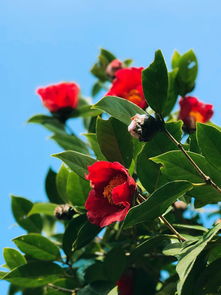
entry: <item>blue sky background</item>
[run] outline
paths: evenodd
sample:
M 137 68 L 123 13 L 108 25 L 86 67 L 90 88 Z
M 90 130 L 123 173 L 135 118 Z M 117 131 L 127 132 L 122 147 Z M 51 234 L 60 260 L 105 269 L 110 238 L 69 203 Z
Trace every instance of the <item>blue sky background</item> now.
M 220 14 L 221 4 L 220 0 L 160 0 L 156 1 L 140 0 L 135 1 L 129 0 L 113 1 L 89 0 L 80 1 L 72 0 L 0 0 L 0 79 L 1 101 L 0 121 L 1 125 L 1 150 L 0 154 L 1 172 L 0 199 L 1 197 L 0 248 L 13 246 L 11 239 L 23 233 L 15 224 L 10 209 L 10 193 L 26 197 L 35 201 L 45 200 L 44 185 L 44 178 L 50 164 L 57 169 L 60 163 L 49 155 L 60 151 L 59 147 L 51 141 L 46 139 L 49 133 L 39 126 L 25 124 L 26 119 L 36 113 L 47 113 L 47 110 L 43 108 L 39 99 L 35 94 L 35 89 L 39 86 L 66 80 L 79 82 L 83 95 L 89 95 L 92 84 L 94 80 L 88 70 L 96 59 L 99 49 L 103 47 L 112 51 L 120 58 L 134 58 L 136 66 L 147 66 L 152 60 L 156 49 L 161 48 L 169 65 L 170 59 L 174 49 L 184 52 L 191 48 L 195 49 L 199 62 L 199 73 L 197 81 L 197 86 L 193 94 L 206 102 L 214 104 L 215 112 L 214 119 L 215 123 L 221 123 L 220 115 L 221 99 L 220 89 L 221 81 L 221 21 Z M 0 281 L 0 295 L 7 295 L 7 283 Z M 79 124 L 72 121 L 72 128 L 79 130 Z M 0 263 L 4 261 L 0 256 Z

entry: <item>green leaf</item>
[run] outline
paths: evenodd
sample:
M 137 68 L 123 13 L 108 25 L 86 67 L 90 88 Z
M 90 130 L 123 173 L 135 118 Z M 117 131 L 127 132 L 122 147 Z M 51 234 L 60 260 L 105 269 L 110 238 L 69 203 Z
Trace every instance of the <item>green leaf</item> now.
M 71 171 L 70 171 L 68 175 L 66 187 L 66 193 L 68 197 L 68 200 L 75 206 L 84 206 L 86 200 L 88 196 L 88 194 L 91 188 L 90 187 L 90 183 L 84 179 L 78 176 L 75 172 Z
M 49 261 L 56 260 L 60 258 L 60 255 L 58 247 L 48 239 L 46 237 L 42 236 L 39 234 L 30 234 L 26 235 L 22 235 L 12 240 L 20 250 L 26 254 L 36 259 L 37 259 L 45 261 Z
M 93 97 L 97 95 L 102 89 L 102 83 L 100 81 L 96 81 L 98 82 L 95 82 L 92 88 L 91 93 L 91 94 Z
M 182 55 L 179 59 L 178 67 L 179 69 L 177 76 L 178 93 L 182 96 L 185 96 L 187 93 L 192 91 L 195 85 L 195 81 L 197 76 L 198 68 L 198 64 L 197 59 L 193 50 L 189 50 L 189 51 Z
M 146 99 L 151 108 L 157 113 L 162 114 L 164 110 L 165 106 L 167 102 L 168 82 L 168 75 L 166 65 L 161 51 L 158 49 L 155 53 L 155 58 L 153 62 L 149 67 L 144 70 L 143 69 L 142 77 L 142 81 L 144 93 Z
M 110 251 L 108 253 L 105 258 L 104 263 L 104 272 L 108 281 L 116 282 L 120 277 L 124 271 L 127 263 L 127 257 L 126 257 L 123 249 L 117 246 Z M 113 273 L 113 269 L 115 270 Z
M 6 280 L 10 282 L 15 285 L 25 288 L 33 288 L 43 286 L 49 283 L 53 283 L 59 279 L 63 276 L 63 269 L 56 264 L 49 262 L 31 262 L 33 263 L 26 264 L 19 267 L 13 270 L 4 277 L 4 280 Z
M 176 86 L 176 79 L 178 71 L 178 69 L 174 69 L 174 70 L 168 73 L 168 89 L 167 98 L 163 112 L 164 113 L 162 113 L 164 117 L 170 115 L 170 114 L 174 107 L 176 103 L 178 96 L 178 94 Z
M 79 290 L 78 295 L 107 295 L 110 290 L 114 287 L 114 284 L 112 282 L 98 281 L 99 282 L 95 282 L 89 285 L 87 285 L 83 288 Z
M 18 224 L 23 228 L 29 232 L 35 232 L 40 233 L 42 229 L 43 223 L 42 225 L 42 220 L 39 214 L 36 214 L 29 217 L 27 216 L 33 205 L 34 204 L 30 201 L 26 199 L 21 197 L 11 196 L 12 202 L 11 200 L 12 211 L 15 219 Z
M 27 216 L 30 216 L 34 214 L 42 214 L 52 216 L 54 216 L 54 211 L 57 206 L 58 206 L 57 204 L 49 203 L 34 203 L 32 207 Z
M 47 195 L 47 196 L 50 201 L 50 202 L 58 204 L 63 204 L 63 200 L 61 199 L 57 190 L 56 181 L 56 177 L 57 173 L 56 173 L 50 168 L 48 171 L 45 182 L 45 188 Z
M 43 114 L 40 114 L 36 115 L 32 116 L 34 117 L 29 118 L 27 122 L 30 123 L 34 123 L 39 124 L 51 131 L 57 133 L 65 134 L 64 124 L 60 122 L 59 121 L 59 120 L 52 116 L 42 115 Z
M 197 140 L 202 153 L 208 161 L 209 162 L 221 172 L 221 132 L 217 129 L 214 127 L 204 124 L 198 123 L 197 126 Z
M 63 238 L 63 249 L 65 253 L 68 257 L 70 257 L 72 252 L 73 244 L 77 238 L 78 233 L 81 227 L 85 224 L 86 220 L 87 220 L 86 215 L 81 215 L 77 217 L 72 219 L 68 224 L 65 230 Z
M 165 240 L 167 240 L 170 238 L 160 235 L 152 237 L 149 238 L 145 241 L 137 246 L 132 252 L 129 258 L 130 259 L 130 263 L 132 263 L 136 262 L 136 260 L 140 259 L 145 253 L 152 252 L 154 248 L 155 249 L 164 244 Z
M 170 151 L 156 157 L 151 158 L 154 162 L 164 165 L 161 168 L 161 172 L 170 180 L 186 180 L 196 184 L 204 183 L 204 181 L 199 175 L 181 151 Z M 188 195 L 195 197 L 197 200 L 197 207 L 202 206 L 209 203 L 216 203 L 217 201 L 221 201 L 221 197 L 220 193 L 210 186 L 205 184 L 206 185 L 195 185 L 190 193 L 188 191 Z M 221 183 L 220 173 L 210 166 L 210 165 L 202 155 L 196 154 L 189 151 L 188 153 L 194 161 L 201 169 L 205 173 L 211 177 L 218 185 Z
M 164 213 L 170 205 L 192 188 L 192 186 L 189 182 L 185 181 L 175 181 L 166 184 L 161 187 L 152 193 L 148 199 L 142 203 L 130 209 L 128 213 L 124 222 L 124 227 L 132 226 L 143 222 L 147 222 L 153 220 Z
M 95 155 L 96 156 L 98 160 L 103 160 L 105 161 L 106 159 L 102 153 L 100 149 L 100 147 L 97 140 L 97 136 L 96 133 L 86 133 L 84 134 L 83 134 L 88 140 L 93 151 L 94 151 Z
M 179 52 L 175 50 L 173 54 L 171 64 L 173 69 L 177 68 L 179 65 L 179 61 L 181 56 Z
M 140 180 L 142 184 L 146 189 L 147 191 L 152 192 L 158 187 L 168 181 L 161 175 L 160 174 L 160 166 L 148 159 L 152 157 L 166 152 L 170 150 L 174 150 L 178 148 L 168 139 L 168 138 L 163 132 L 159 132 L 150 142 L 146 143 L 142 150 L 138 156 L 137 161 L 137 173 Z M 166 127 L 171 134 L 179 141 L 180 141 L 182 134 L 182 121 L 172 122 L 166 123 Z
M 92 224 L 88 221 L 86 221 L 80 229 L 77 235 L 77 237 L 73 245 L 74 250 L 75 249 L 79 249 L 85 246 L 96 237 L 101 230 L 101 228 L 94 224 Z
M 90 186 L 89 182 L 84 179 L 80 177 L 74 172 L 64 165 L 62 165 L 57 175 L 57 191 L 58 189 L 60 195 L 63 199 L 65 203 L 70 203 L 74 205 L 75 206 L 83 206 L 87 198 L 90 188 Z
M 59 145 L 66 150 L 71 150 L 88 154 L 88 151 L 86 143 L 81 140 L 76 136 L 74 134 L 70 135 L 66 134 L 53 134 L 50 138 L 56 141 L 58 145 Z
M 94 162 L 95 164 L 96 160 L 84 154 L 78 152 L 72 151 L 66 151 L 56 154 L 53 155 L 53 156 L 60 159 L 61 160 L 66 164 L 68 165 L 71 170 L 72 170 L 81 177 L 85 179 L 85 175 L 88 174 L 88 166 L 91 166 Z
M 60 196 L 60 198 L 65 202 L 63 203 L 68 203 L 68 197 L 66 192 L 67 180 L 69 175 L 69 171 L 68 170 L 64 164 L 62 164 L 60 168 L 56 177 L 56 180 L 57 190 Z
M 11 269 L 13 269 L 17 267 L 27 263 L 25 258 L 20 252 L 15 249 L 11 248 L 4 248 L 3 253 L 4 258 L 8 267 Z
M 101 50 L 100 55 L 105 56 L 108 61 L 109 62 L 110 62 L 115 59 L 116 59 L 116 56 L 114 55 L 109 51 L 105 49 L 101 48 Z
M 125 99 L 113 96 L 107 96 L 98 101 L 99 102 L 94 105 L 94 108 L 100 109 L 106 112 L 115 118 L 127 125 L 129 125 L 131 121 L 131 118 L 136 114 L 146 114 L 145 111 L 140 108 L 136 105 L 129 101 Z
M 131 163 L 133 155 L 133 145 L 131 137 L 127 129 L 127 126 L 118 120 L 112 117 L 107 120 L 103 120 L 98 117 L 97 120 L 97 128 L 96 126 L 97 134 L 97 139 L 101 150 L 104 155 L 108 160 L 112 162 L 117 161 L 124 165 L 127 169 Z
M 218 233 L 221 228 L 221 224 L 218 224 L 213 228 L 203 235 L 202 237 L 198 242 L 183 249 L 182 257 L 177 265 L 176 269 L 180 279 L 180 281 L 178 285 L 178 295 L 184 295 L 183 291 L 182 293 L 183 288 L 185 288 L 185 282 L 193 267 L 195 263 L 197 258 L 214 236 Z

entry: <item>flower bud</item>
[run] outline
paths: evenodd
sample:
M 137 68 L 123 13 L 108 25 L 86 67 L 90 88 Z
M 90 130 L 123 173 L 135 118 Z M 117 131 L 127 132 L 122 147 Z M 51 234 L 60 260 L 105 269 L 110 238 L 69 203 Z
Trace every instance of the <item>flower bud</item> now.
M 136 114 L 135 116 L 131 118 L 132 121 L 128 127 L 128 132 L 134 137 L 140 140 L 145 142 L 149 141 L 153 138 L 156 133 L 160 131 L 162 126 L 162 122 L 159 120 L 147 114 L 139 115 L 141 114 Z
M 108 65 L 106 69 L 106 73 L 112 80 L 115 76 L 116 71 L 117 71 L 123 68 L 123 64 L 120 60 L 116 59 L 115 59 L 111 61 Z
M 75 213 L 75 211 L 73 207 L 68 204 L 63 204 L 65 205 L 60 205 L 55 208 L 54 214 L 57 219 L 62 220 L 70 220 L 73 216 Z

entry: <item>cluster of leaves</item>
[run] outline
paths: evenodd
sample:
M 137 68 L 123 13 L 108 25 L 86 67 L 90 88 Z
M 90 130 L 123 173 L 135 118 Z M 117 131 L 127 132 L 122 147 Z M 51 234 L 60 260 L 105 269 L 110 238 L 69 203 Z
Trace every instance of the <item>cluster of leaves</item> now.
M 54 116 L 37 115 L 31 118 L 28 122 L 40 124 L 53 132 L 52 139 L 66 151 L 53 155 L 63 162 L 58 172 L 49 169 L 45 183 L 48 203 L 34 203 L 22 197 L 12 196 L 12 211 L 16 221 L 27 233 L 12 240 L 19 250 L 8 248 L 4 249 L 5 266 L 9 270 L 0 272 L 1 279 L 11 282 L 8 294 L 55 295 L 69 294 L 88 295 L 113 295 L 118 294 L 116 283 L 126 271 L 130 269 L 134 295 L 192 295 L 215 295 L 221 293 L 221 277 L 219 271 L 221 240 L 219 234 L 221 227 L 220 222 L 210 230 L 200 223 L 200 214 L 195 211 L 192 218 L 187 219 L 182 214 L 188 209 L 176 207 L 176 201 L 181 200 L 188 206 L 194 199 L 194 209 L 210 204 L 215 204 L 221 200 L 221 193 L 202 178 L 185 155 L 162 129 L 149 142 L 143 143 L 131 137 L 126 128 L 135 114 L 145 114 L 145 111 L 127 100 L 117 97 L 105 97 L 93 105 L 82 98 L 72 117 L 82 117 L 86 131 L 84 141 L 78 137 Z M 191 50 L 181 56 L 177 51 L 172 58 L 172 71 L 168 72 L 161 51 L 156 51 L 153 63 L 143 71 L 143 87 L 149 106 L 157 115 L 165 119 L 165 128 L 178 142 L 182 141 L 184 149 L 200 169 L 219 187 L 221 180 L 220 174 L 221 168 L 221 128 L 211 123 L 197 125 L 197 131 L 189 135 L 183 133 L 181 122 L 171 113 L 179 95 L 183 96 L 193 90 L 197 73 L 197 59 Z M 135 205 L 130 210 L 123 222 L 112 224 L 102 229 L 88 221 L 84 204 L 91 186 L 84 176 L 88 173 L 87 167 L 100 160 L 116 161 L 125 166 L 136 181 L 141 194 L 147 197 L 145 201 L 134 200 Z M 93 94 L 97 94 L 108 80 L 105 74 L 105 66 L 116 57 L 102 49 L 99 60 L 91 70 L 98 80 L 93 87 Z M 53 212 L 59 204 L 70 204 L 74 209 L 75 215 L 69 220 L 57 220 Z M 162 222 L 162 215 L 185 238 L 184 242 Z

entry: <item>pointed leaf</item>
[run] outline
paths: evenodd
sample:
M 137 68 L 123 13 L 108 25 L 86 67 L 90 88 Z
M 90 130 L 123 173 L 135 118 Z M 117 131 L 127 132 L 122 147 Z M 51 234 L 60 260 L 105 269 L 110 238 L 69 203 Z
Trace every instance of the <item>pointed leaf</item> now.
M 147 102 L 154 111 L 160 114 L 162 114 L 164 110 L 165 106 L 167 102 L 168 80 L 168 75 L 166 65 L 161 51 L 158 49 L 155 53 L 155 58 L 152 64 L 144 70 L 143 69 L 142 78 L 143 88 L 145 97 L 147 101 Z

